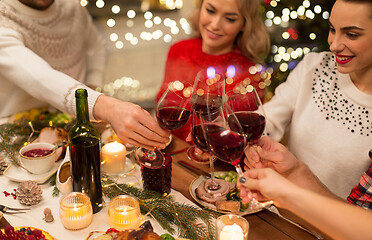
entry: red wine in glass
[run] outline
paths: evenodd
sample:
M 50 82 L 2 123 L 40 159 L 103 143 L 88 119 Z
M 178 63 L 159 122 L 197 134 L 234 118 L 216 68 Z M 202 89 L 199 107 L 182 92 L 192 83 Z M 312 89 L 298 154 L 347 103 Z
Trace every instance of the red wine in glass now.
M 216 124 L 205 124 L 205 134 L 210 148 L 214 155 L 223 161 L 230 163 L 235 166 L 239 164 L 242 155 L 244 151 L 245 145 L 245 139 L 244 135 L 234 131 L 227 129 Z
M 200 96 L 196 94 L 191 97 L 191 106 L 197 114 L 201 117 L 205 119 L 208 117 L 209 119 L 207 120 L 212 121 L 219 115 L 219 111 L 222 104 L 223 103 L 222 96 L 215 94 L 210 94 L 208 93 Z
M 190 111 L 184 108 L 176 107 L 161 107 L 157 112 L 156 116 L 159 123 L 161 127 L 170 130 L 175 130 L 184 126 L 190 117 L 191 113 Z
M 197 126 L 193 126 L 191 132 L 192 139 L 196 146 L 200 148 L 201 150 L 205 151 L 209 151 L 207 143 L 203 133 L 203 130 L 201 125 L 195 125 Z
M 241 125 L 243 129 L 246 139 L 247 143 L 252 144 L 256 143 L 258 140 L 262 135 L 265 128 L 265 122 L 266 124 L 265 118 L 264 116 L 258 113 L 254 112 L 242 111 L 238 111 L 240 112 L 235 112 L 235 114 Z
M 159 124 L 162 128 L 169 130 L 174 130 L 180 128 L 185 124 L 186 124 L 191 114 L 190 110 L 190 98 L 192 89 L 189 83 L 182 83 L 179 81 L 175 81 L 170 83 L 160 99 L 156 106 L 156 117 Z M 138 148 L 135 152 L 136 157 L 140 164 L 150 167 L 157 168 L 162 166 L 165 159 L 163 154 L 157 149 L 153 151 L 148 150 L 143 148 Z

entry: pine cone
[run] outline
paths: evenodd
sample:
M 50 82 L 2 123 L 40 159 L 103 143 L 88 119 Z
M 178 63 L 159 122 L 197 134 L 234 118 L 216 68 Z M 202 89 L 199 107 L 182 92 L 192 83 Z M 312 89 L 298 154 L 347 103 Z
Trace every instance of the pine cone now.
M 0 175 L 3 175 L 3 173 L 8 166 L 7 162 L 3 159 L 2 159 L 0 155 Z
M 38 186 L 36 182 L 29 180 L 30 181 L 26 181 L 19 184 L 16 193 L 16 195 L 21 204 L 29 206 L 38 204 L 42 199 L 42 189 Z

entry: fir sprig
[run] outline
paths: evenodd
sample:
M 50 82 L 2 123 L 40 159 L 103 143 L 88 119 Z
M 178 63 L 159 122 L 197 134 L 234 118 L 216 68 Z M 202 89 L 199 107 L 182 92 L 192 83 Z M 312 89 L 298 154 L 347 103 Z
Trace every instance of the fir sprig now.
M 0 125 L 0 152 L 5 153 L 13 165 L 20 166 L 20 165 L 17 155 L 18 157 L 18 151 L 22 145 L 26 142 L 28 137 L 30 136 L 31 130 L 29 127 L 28 129 L 22 124 L 8 124 L 10 123 L 6 124 Z
M 177 234 L 179 237 L 191 239 L 204 239 L 202 240 L 214 239 L 215 228 L 213 223 L 220 214 L 217 213 L 208 209 L 200 209 L 197 207 L 190 205 L 176 202 L 172 195 L 162 195 L 156 192 L 143 190 L 127 184 L 118 184 L 105 175 L 102 179 L 103 181 L 103 191 L 105 195 L 110 198 L 120 195 L 130 195 L 137 198 L 139 202 L 142 214 L 145 215 L 149 214 L 151 216 L 166 230 L 171 234 Z

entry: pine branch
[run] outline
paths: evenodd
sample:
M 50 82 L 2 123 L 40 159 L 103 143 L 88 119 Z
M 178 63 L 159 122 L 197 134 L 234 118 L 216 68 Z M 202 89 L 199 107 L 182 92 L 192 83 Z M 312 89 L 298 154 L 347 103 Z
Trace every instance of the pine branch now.
M 162 195 L 156 192 L 143 190 L 127 184 L 116 184 L 112 179 L 107 176 L 102 177 L 103 183 L 103 191 L 105 195 L 111 199 L 112 198 L 119 195 L 130 195 L 138 199 L 140 206 L 142 215 L 146 215 L 148 214 L 154 218 L 159 224 L 171 234 L 177 233 L 179 237 L 191 239 L 197 239 L 210 240 L 214 239 L 214 234 L 215 230 L 214 225 L 215 218 L 221 215 L 208 209 L 200 209 L 197 207 L 190 205 L 176 202 L 172 195 Z

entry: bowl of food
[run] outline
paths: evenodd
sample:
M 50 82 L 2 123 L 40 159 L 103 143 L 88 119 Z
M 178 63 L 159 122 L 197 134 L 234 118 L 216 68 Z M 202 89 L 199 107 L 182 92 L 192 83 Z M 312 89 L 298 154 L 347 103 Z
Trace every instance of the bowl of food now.
M 19 151 L 20 157 L 22 165 L 25 169 L 31 173 L 36 174 L 42 174 L 50 171 L 58 157 L 55 150 L 51 150 L 54 148 L 54 144 L 43 142 L 36 142 L 23 146 Z

